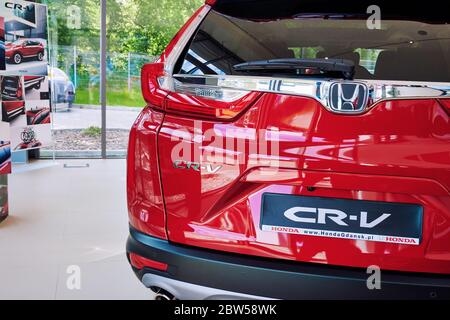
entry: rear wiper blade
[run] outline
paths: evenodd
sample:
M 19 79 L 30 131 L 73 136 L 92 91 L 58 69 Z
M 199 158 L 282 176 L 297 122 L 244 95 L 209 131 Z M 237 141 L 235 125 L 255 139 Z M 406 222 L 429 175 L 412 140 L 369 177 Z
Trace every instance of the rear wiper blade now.
M 308 59 L 286 58 L 281 59 L 259 60 L 234 65 L 233 68 L 236 71 L 255 71 L 278 70 L 290 70 L 313 69 L 319 70 L 326 73 L 339 73 L 346 79 L 353 79 L 355 72 L 355 66 L 354 61 L 342 59 Z

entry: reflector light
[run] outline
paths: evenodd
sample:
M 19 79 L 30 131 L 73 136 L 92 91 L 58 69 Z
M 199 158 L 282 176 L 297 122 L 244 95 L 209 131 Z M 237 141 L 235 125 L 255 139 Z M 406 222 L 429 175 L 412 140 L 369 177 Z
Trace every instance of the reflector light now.
M 139 270 L 141 270 L 145 268 L 149 268 L 162 271 L 167 271 L 168 267 L 168 265 L 167 264 L 156 261 L 149 259 L 143 257 L 133 253 L 130 253 L 130 259 L 131 265 L 135 268 Z

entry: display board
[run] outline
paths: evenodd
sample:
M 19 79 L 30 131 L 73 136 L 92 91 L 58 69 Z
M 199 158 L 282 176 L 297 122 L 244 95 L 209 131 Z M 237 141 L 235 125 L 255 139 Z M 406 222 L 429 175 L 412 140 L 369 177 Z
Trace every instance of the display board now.
M 46 5 L 38 4 L 25 1 L 8 1 L 0 0 L 0 85 L 1 89 L 0 160 L 0 174 L 11 173 L 11 153 L 15 152 L 40 148 L 51 143 L 51 117 L 50 96 L 48 72 L 48 44 L 47 21 L 48 10 Z
M 9 210 L 8 207 L 8 189 L 7 180 L 8 176 L 6 175 L 0 175 L 0 222 L 4 220 L 8 215 Z

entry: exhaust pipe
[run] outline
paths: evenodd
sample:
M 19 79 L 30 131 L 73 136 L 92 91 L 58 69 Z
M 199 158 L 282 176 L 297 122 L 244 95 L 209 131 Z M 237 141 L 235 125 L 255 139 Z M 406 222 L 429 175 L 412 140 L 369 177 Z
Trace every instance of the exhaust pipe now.
M 175 300 L 173 299 L 172 299 L 168 296 L 164 294 L 158 293 L 155 297 L 155 301 L 166 301 Z
M 151 287 L 150 289 L 156 294 L 155 296 L 155 300 L 158 301 L 167 301 L 178 300 L 172 294 L 168 292 L 161 288 L 155 287 Z

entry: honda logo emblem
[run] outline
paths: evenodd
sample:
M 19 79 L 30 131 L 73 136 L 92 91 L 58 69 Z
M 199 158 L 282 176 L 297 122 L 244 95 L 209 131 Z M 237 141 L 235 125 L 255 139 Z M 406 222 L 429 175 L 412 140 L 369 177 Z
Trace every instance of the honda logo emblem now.
M 331 111 L 339 113 L 361 113 L 365 111 L 367 105 L 369 93 L 369 89 L 365 84 L 361 83 L 351 83 L 348 82 L 344 83 L 334 83 L 330 86 L 329 97 L 329 101 L 328 105 Z

